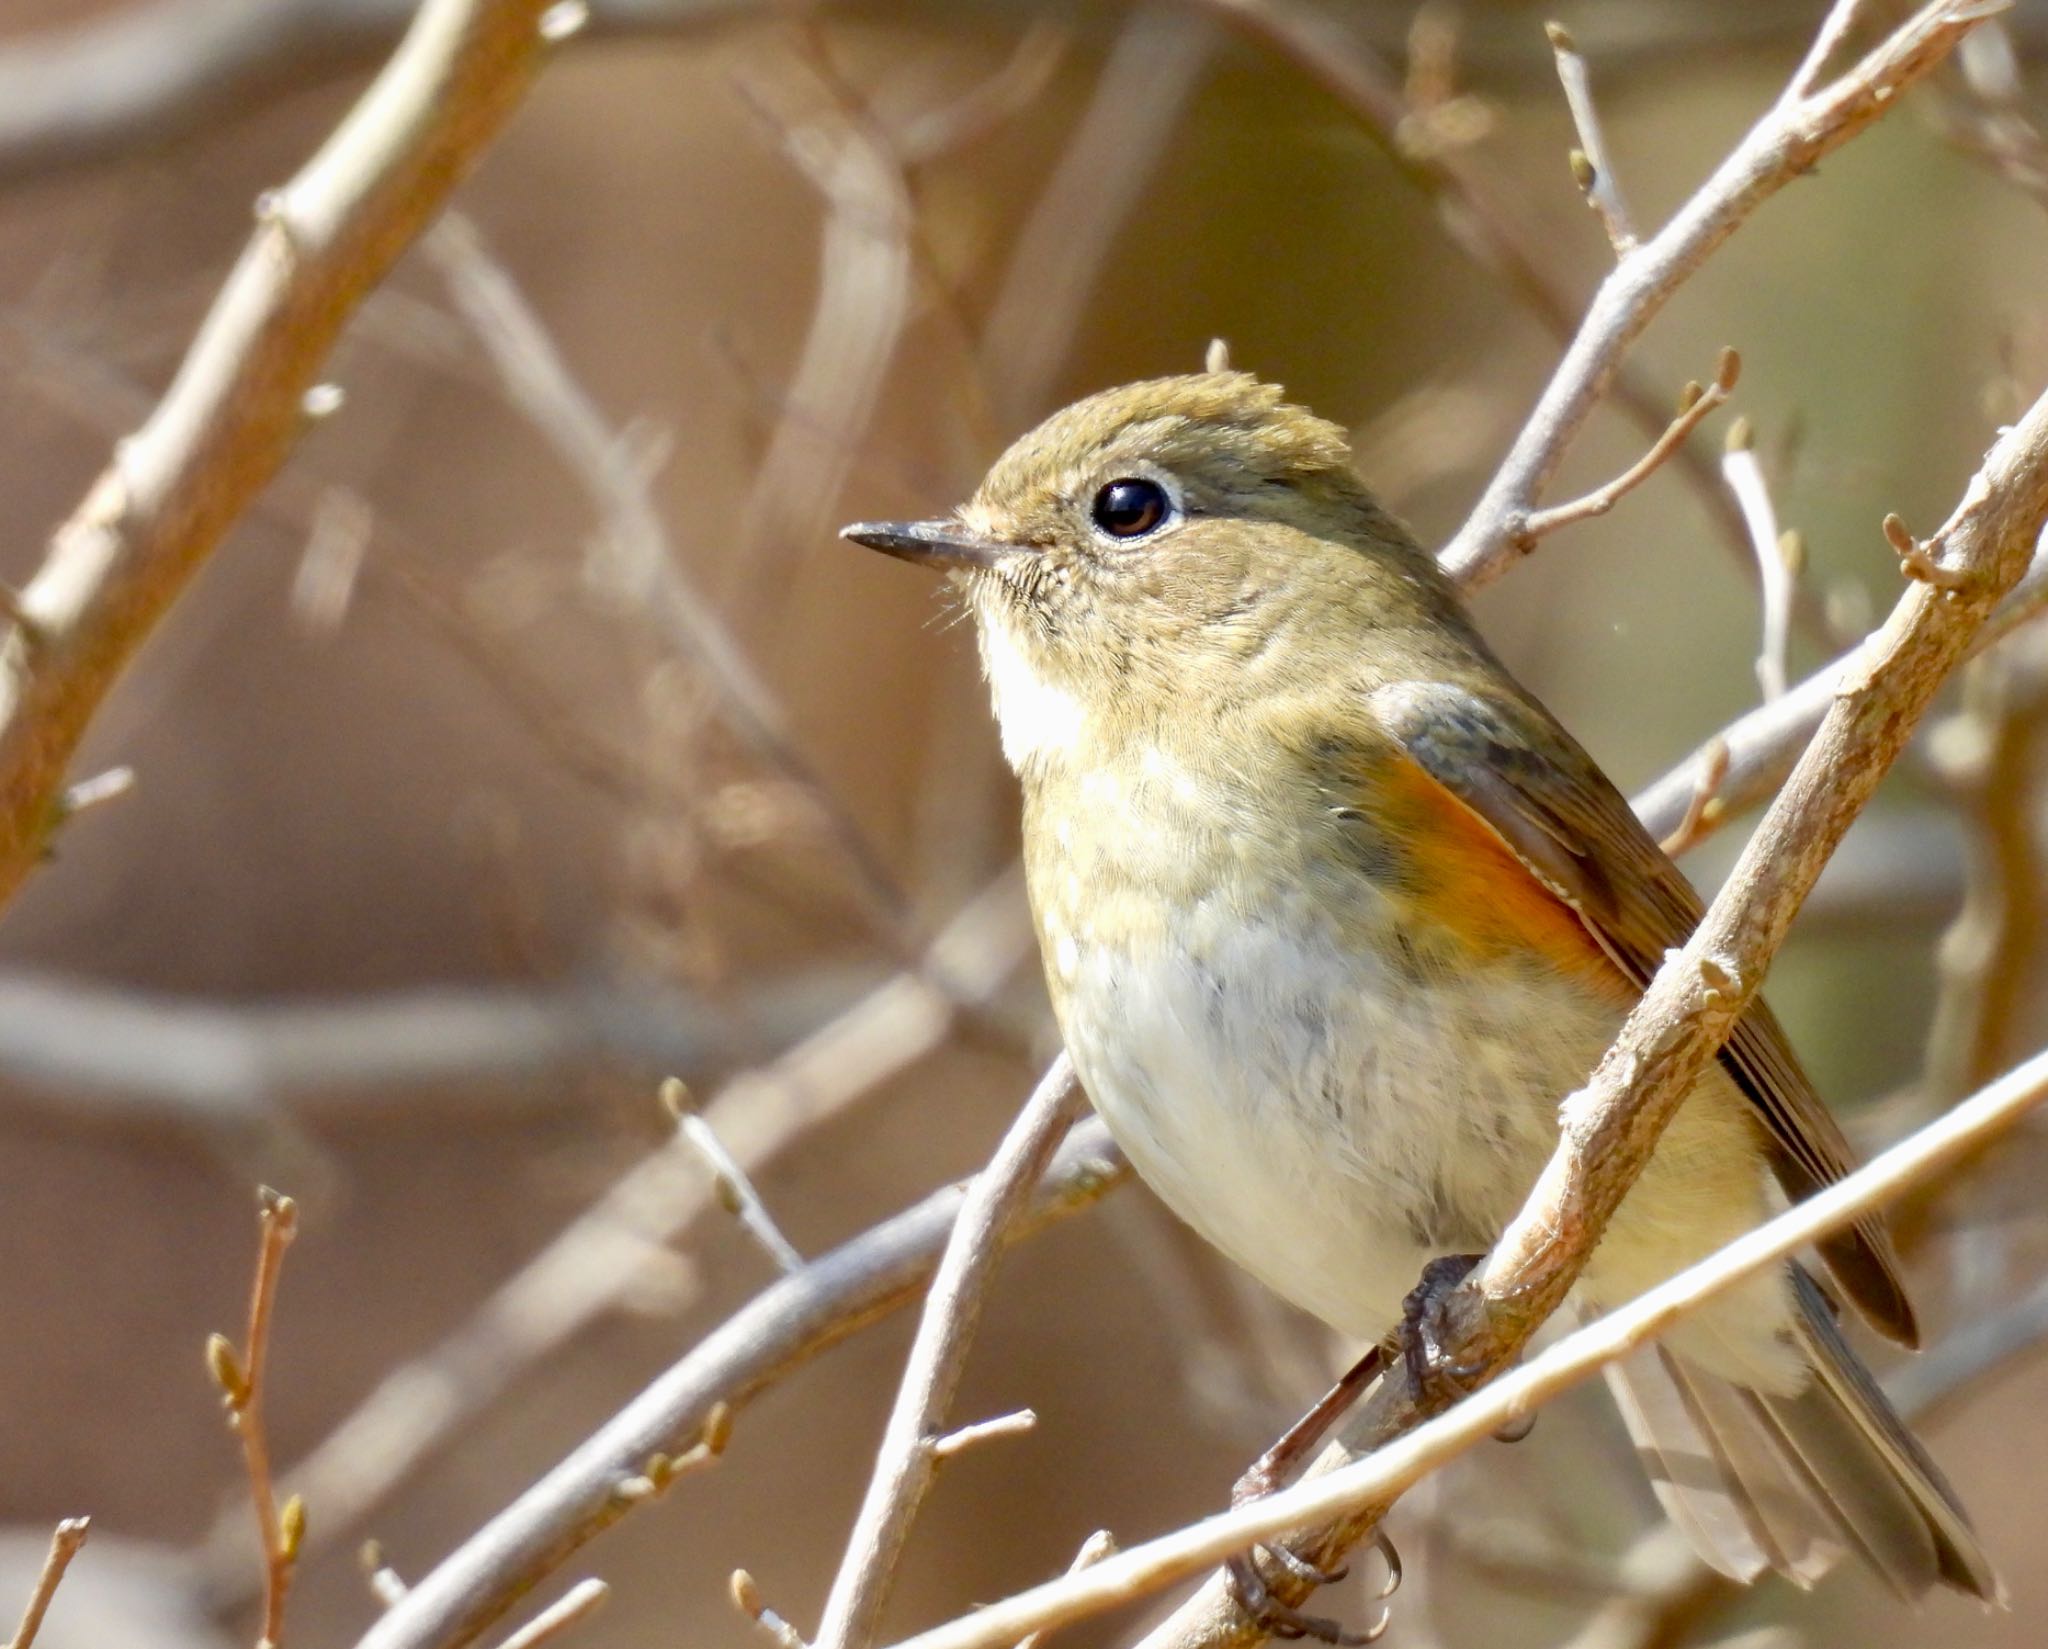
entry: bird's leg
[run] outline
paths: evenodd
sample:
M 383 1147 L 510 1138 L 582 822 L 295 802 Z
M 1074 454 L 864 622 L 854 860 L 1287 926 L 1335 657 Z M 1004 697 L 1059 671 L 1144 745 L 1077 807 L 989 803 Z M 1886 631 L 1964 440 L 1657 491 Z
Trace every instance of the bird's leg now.
M 1448 1298 L 1485 1257 L 1478 1254 L 1456 1254 L 1437 1257 L 1426 1264 L 1416 1287 L 1406 1296 L 1395 1340 L 1412 1396 L 1418 1405 L 1433 1409 L 1447 1407 L 1469 1392 L 1485 1371 L 1484 1367 L 1453 1362 L 1445 1345 L 1449 1326 Z M 1497 1441 L 1519 1442 L 1534 1429 L 1533 1413 L 1508 1423 L 1495 1433 Z
M 1292 1639 L 1308 1637 L 1333 1645 L 1364 1645 L 1375 1641 L 1386 1627 L 1387 1615 L 1364 1633 L 1347 1632 L 1334 1620 L 1302 1613 L 1273 1595 L 1259 1568 L 1260 1555 L 1269 1556 L 1276 1565 L 1312 1585 L 1326 1585 L 1345 1578 L 1348 1569 L 1324 1570 L 1281 1545 L 1261 1545 L 1229 1560 L 1225 1566 L 1234 1596 L 1245 1610 L 1276 1636 Z M 1231 1493 L 1234 1508 L 1264 1497 L 1279 1488 L 1386 1366 L 1384 1349 L 1373 1346 L 1239 1478 Z M 1389 1577 L 1379 1596 L 1388 1597 L 1399 1583 L 1402 1566 L 1390 1540 L 1381 1532 L 1376 1541 L 1387 1562 Z

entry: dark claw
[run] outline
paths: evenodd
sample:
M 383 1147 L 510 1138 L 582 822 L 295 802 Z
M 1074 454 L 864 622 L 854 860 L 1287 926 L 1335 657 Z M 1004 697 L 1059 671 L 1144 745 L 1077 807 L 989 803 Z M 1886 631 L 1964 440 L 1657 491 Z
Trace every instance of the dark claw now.
M 1250 1554 L 1243 1554 L 1228 1561 L 1226 1571 L 1234 1595 L 1240 1606 L 1270 1634 L 1289 1640 L 1309 1638 L 1337 1649 L 1359 1649 L 1378 1640 L 1390 1624 L 1390 1612 L 1383 1611 L 1379 1619 L 1364 1632 L 1350 1632 L 1334 1619 L 1306 1614 L 1279 1600 L 1271 1593 Z
M 1397 1548 L 1382 1526 L 1374 1529 L 1373 1539 L 1387 1569 L 1386 1578 L 1376 1596 L 1378 1600 L 1387 1600 L 1398 1590 L 1404 1577 L 1404 1567 Z

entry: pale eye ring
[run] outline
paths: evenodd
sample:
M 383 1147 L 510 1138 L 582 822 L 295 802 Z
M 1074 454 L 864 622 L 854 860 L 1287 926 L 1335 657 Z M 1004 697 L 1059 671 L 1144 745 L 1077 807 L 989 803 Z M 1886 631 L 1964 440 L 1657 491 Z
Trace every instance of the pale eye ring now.
M 1142 477 L 1124 477 L 1107 482 L 1096 494 L 1091 511 L 1093 525 L 1108 537 L 1121 540 L 1140 538 L 1154 531 L 1168 519 L 1173 510 L 1173 501 L 1165 488 L 1156 481 Z

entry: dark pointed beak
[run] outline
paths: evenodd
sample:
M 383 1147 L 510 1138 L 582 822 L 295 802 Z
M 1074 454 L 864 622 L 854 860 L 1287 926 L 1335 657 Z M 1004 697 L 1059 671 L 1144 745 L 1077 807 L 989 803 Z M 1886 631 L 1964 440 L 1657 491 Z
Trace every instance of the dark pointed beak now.
M 947 569 L 988 569 L 1014 550 L 1014 546 L 973 534 L 955 521 L 943 519 L 913 522 L 857 523 L 841 528 L 840 537 L 916 564 Z

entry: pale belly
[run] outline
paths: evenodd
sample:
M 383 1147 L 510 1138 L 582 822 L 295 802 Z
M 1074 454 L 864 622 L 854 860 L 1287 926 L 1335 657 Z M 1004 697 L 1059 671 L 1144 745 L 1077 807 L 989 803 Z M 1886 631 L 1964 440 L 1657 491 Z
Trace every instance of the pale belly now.
M 1122 947 L 1048 929 L 1048 959 L 1066 1041 L 1096 1106 L 1143 1178 L 1176 1214 L 1283 1297 L 1360 1341 L 1384 1336 L 1429 1258 L 1484 1251 L 1521 1203 L 1557 1140 L 1556 1105 L 1584 1081 L 1621 1019 L 1574 980 L 1533 969 L 1494 969 L 1480 982 L 1428 979 L 1338 945 L 1331 928 L 1298 904 L 1293 919 L 1247 921 L 1219 900 L 1199 902 L 1181 945 Z M 1741 1097 L 1716 1075 L 1688 1103 L 1605 1239 L 1581 1293 L 1601 1304 L 1624 1300 L 1754 1224 L 1763 1209 L 1764 1177 Z M 1689 1332 L 1680 1350 L 1719 1373 L 1779 1385 L 1781 1289 L 1769 1279 L 1733 1309 Z

